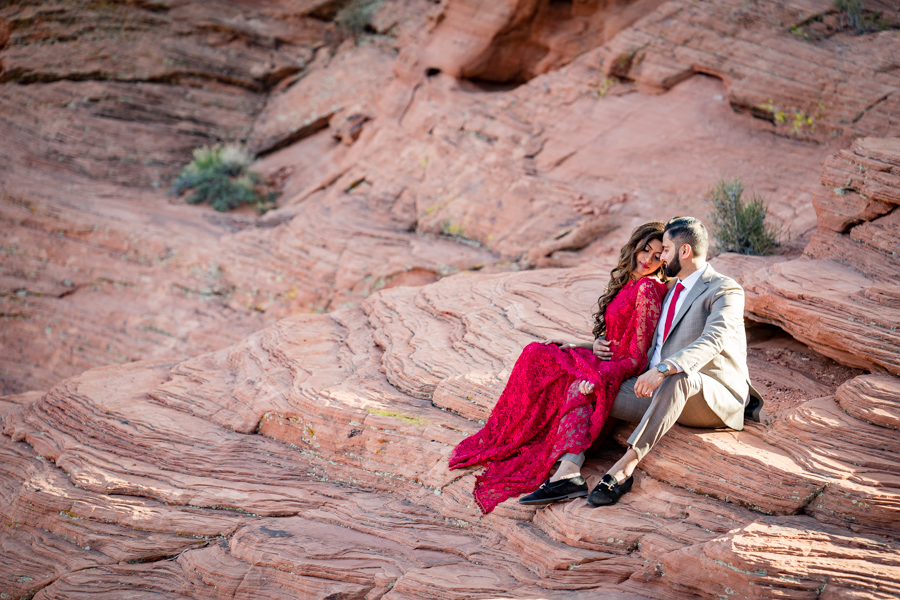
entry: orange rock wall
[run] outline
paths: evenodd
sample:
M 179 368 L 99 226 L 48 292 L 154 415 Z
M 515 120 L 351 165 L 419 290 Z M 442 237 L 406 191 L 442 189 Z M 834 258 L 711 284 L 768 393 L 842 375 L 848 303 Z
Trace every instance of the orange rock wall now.
M 746 279 L 748 294 L 747 308 L 753 318 L 779 325 L 803 342 L 845 364 L 900 376 L 900 337 L 896 324 L 900 322 L 900 287 L 896 284 L 900 266 L 897 255 L 900 232 L 897 222 L 900 182 L 900 138 L 863 138 L 826 161 L 821 177 L 822 187 L 814 203 L 821 223 L 801 259 L 777 264 Z
M 0 596 L 17 599 L 158 596 L 186 598 L 657 598 L 893 598 L 899 595 L 896 345 L 897 140 L 897 29 L 861 35 L 838 29 L 831 2 L 633 2 L 381 2 L 365 34 L 348 38 L 334 26 L 335 2 L 18 3 L 0 8 L 0 69 L 0 192 L 0 386 L 0 476 Z M 641 221 L 687 213 L 707 216 L 703 193 L 722 174 L 737 175 L 763 194 L 794 239 L 778 258 L 717 256 L 716 267 L 743 280 L 749 319 L 782 327 L 750 327 L 750 375 L 767 398 L 768 421 L 731 433 L 674 428 L 639 470 L 634 491 L 614 506 L 597 510 L 577 500 L 536 510 L 509 501 L 483 518 L 470 497 L 476 470 L 447 471 L 449 450 L 487 417 L 523 344 L 548 337 L 585 338 L 591 310 L 624 237 Z M 255 166 L 284 189 L 277 209 L 260 218 L 246 210 L 224 216 L 165 195 L 168 182 L 198 144 L 241 140 L 263 155 Z M 618 456 L 629 427 L 619 425 L 589 459 L 584 472 L 592 484 Z
M 579 55 L 604 44 L 622 30 L 661 4 L 661 0 L 577 0 L 573 2 L 559 2 L 544 0 L 508 0 L 492 3 L 481 3 L 470 0 L 454 0 L 446 3 L 429 41 L 419 58 L 417 66 L 423 73 L 429 70 L 439 70 L 453 77 L 471 79 L 488 83 L 521 83 L 566 64 Z
M 801 375 L 815 355 L 799 346 L 785 367 L 768 356 L 785 342 L 751 344 L 751 374 L 769 396 L 792 394 L 793 401 L 776 403 L 768 425 L 751 424 L 742 432 L 709 432 L 676 427 L 642 466 L 635 491 L 606 511 L 576 501 L 536 510 L 508 502 L 483 519 L 470 498 L 473 471 L 447 472 L 445 459 L 455 443 L 478 428 L 479 398 L 494 398 L 520 345 L 543 335 L 573 335 L 601 280 L 595 273 L 582 269 L 452 277 L 421 288 L 396 288 L 376 293 L 362 310 L 287 318 L 230 348 L 177 364 L 143 363 L 92 370 L 41 395 L 9 398 L 4 404 L 4 480 L 12 487 L 2 508 L 4 521 L 16 525 L 4 538 L 6 571 L 32 579 L 13 588 L 21 595 L 41 588 L 45 597 L 74 597 L 89 593 L 125 594 L 148 585 L 159 593 L 201 597 L 251 592 L 277 596 L 304 592 L 314 598 L 336 593 L 392 597 L 574 597 L 599 588 L 623 597 L 716 597 L 729 590 L 768 589 L 780 594 L 811 593 L 823 586 L 879 599 L 894 594 L 896 542 L 895 441 L 890 424 L 867 415 L 896 409 L 890 379 L 857 377 L 834 392 L 836 382 L 816 388 Z M 590 459 L 585 470 L 592 483 L 617 454 L 612 446 Z M 31 532 L 41 553 L 23 571 L 21 534 Z M 721 569 L 723 551 L 736 568 Z M 56 566 L 63 552 L 73 566 Z M 124 546 L 115 539 L 130 535 L 137 538 Z M 687 578 L 687 566 L 706 575 Z M 856 417 L 841 411 L 852 402 Z

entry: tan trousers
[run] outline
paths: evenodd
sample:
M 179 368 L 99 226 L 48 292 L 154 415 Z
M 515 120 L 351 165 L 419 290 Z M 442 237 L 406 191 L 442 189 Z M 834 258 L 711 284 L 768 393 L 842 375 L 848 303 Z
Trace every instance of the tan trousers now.
M 623 382 L 610 412 L 609 417 L 639 423 L 628 439 L 628 444 L 632 446 L 640 460 L 656 445 L 666 432 L 677 422 L 685 426 L 703 428 L 717 428 L 726 427 L 725 423 L 708 405 L 702 394 L 702 385 L 721 385 L 717 380 L 701 375 L 689 379 L 683 372 L 666 377 L 651 397 L 636 397 L 634 388 L 637 378 L 631 378 Z M 559 460 L 568 460 L 580 466 L 584 463 L 584 453 L 577 454 L 565 453 Z
M 639 423 L 627 441 L 641 460 L 676 422 L 690 427 L 711 428 L 720 428 L 726 426 L 719 416 L 709 407 L 702 394 L 702 385 L 722 385 L 717 381 L 702 375 L 688 377 L 683 372 L 666 377 L 650 398 L 640 398 L 635 395 L 634 388 L 636 378 L 628 379 L 623 383 L 611 409 L 610 417 Z

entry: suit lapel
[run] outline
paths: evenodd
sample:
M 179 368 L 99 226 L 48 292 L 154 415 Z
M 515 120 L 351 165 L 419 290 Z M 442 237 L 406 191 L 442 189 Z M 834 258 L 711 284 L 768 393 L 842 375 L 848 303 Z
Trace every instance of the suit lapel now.
M 680 321 L 690 308 L 692 304 L 707 288 L 715 273 L 711 265 L 707 264 L 704 272 L 699 279 L 691 289 L 682 305 L 675 316 L 669 334 L 670 338 Z
M 658 331 L 658 327 L 664 322 L 665 314 L 661 314 L 661 318 L 657 326 L 657 329 L 654 329 L 653 342 L 647 354 L 647 362 L 648 368 L 653 366 L 650 362 L 656 350 L 656 343 Z M 669 288 L 663 302 L 663 307 L 665 307 L 666 303 L 673 294 L 674 292 L 674 286 Z M 666 340 L 662 340 L 664 345 Z

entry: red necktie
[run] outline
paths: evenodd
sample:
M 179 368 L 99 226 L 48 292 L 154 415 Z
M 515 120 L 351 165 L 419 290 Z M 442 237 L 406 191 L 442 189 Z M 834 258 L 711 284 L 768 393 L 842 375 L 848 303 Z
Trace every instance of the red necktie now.
M 677 282 L 670 303 L 667 314 L 664 328 L 663 343 L 667 338 L 675 315 L 677 302 L 680 294 L 684 287 L 681 282 Z

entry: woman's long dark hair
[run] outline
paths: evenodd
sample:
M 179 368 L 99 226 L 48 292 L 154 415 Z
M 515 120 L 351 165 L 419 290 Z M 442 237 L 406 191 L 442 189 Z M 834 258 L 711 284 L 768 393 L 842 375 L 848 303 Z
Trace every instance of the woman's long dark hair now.
M 662 240 L 665 226 L 664 222 L 649 222 L 636 228 L 627 243 L 622 247 L 618 264 L 610 273 L 610 280 L 603 294 L 598 300 L 598 311 L 593 314 L 594 321 L 593 334 L 595 338 L 603 336 L 606 332 L 605 311 L 614 298 L 630 279 L 637 266 L 637 253 L 645 248 L 648 243 L 653 240 Z M 663 279 L 662 265 L 654 274 Z

